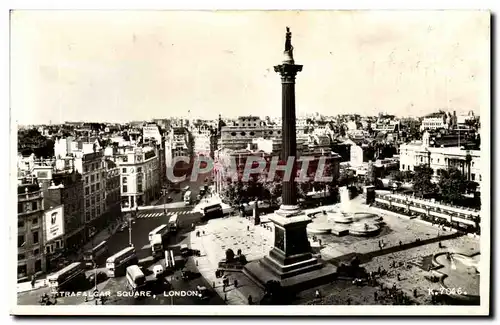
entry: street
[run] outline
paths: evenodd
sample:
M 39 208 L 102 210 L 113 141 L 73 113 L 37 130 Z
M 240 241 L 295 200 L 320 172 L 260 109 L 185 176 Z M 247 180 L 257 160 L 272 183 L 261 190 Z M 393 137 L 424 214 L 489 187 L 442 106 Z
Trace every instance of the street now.
M 200 221 L 201 214 L 193 211 L 193 205 L 186 205 L 182 203 L 182 193 L 172 193 L 167 194 L 174 199 L 168 206 L 176 206 L 176 208 L 167 208 L 165 213 L 164 209 L 142 210 L 138 212 L 132 225 L 131 238 L 139 260 L 151 256 L 151 251 L 148 238 L 149 232 L 160 225 L 168 223 L 169 218 L 174 214 L 179 214 L 179 228 L 177 233 L 169 238 L 169 245 L 189 244 L 189 234 L 192 224 Z M 214 292 L 208 299 L 202 300 L 195 296 L 174 297 L 166 296 L 162 293 L 137 299 L 133 297 L 118 297 L 115 292 L 127 290 L 126 283 L 127 279 L 123 276 L 116 278 L 110 278 L 97 286 L 100 291 L 108 291 L 112 294 L 105 303 L 116 305 L 167 305 L 172 304 L 177 305 L 192 305 L 207 304 L 211 305 L 224 304 L 223 300 Z M 189 257 L 185 269 L 192 271 L 196 276 L 188 281 L 183 280 L 179 269 L 172 275 L 166 277 L 171 286 L 165 291 L 195 291 L 198 286 L 211 287 L 197 271 L 193 257 Z M 129 245 L 129 230 L 125 229 L 112 235 L 108 240 L 108 256 L 111 256 Z M 50 292 L 48 288 L 39 289 L 18 294 L 18 303 L 24 305 L 37 304 L 41 294 Z M 194 199 L 199 191 L 199 187 L 203 185 L 206 176 L 201 175 L 197 182 L 186 182 L 180 187 L 189 185 Z M 59 297 L 57 303 L 64 305 L 80 304 L 85 302 L 85 297 Z M 98 271 L 105 271 L 105 266 L 103 262 L 98 267 Z M 164 197 L 158 201 L 157 206 L 163 205 Z M 87 270 L 87 277 L 95 270 Z M 83 290 L 92 290 L 94 286 L 89 286 Z M 153 265 L 161 263 L 158 261 L 147 268 L 151 269 Z

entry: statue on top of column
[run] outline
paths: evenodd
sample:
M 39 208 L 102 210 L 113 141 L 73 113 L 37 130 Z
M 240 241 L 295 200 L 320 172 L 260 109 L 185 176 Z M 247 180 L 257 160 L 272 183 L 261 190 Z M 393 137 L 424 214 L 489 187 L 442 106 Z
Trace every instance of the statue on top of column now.
M 292 34 L 289 27 L 286 27 L 286 37 L 285 44 L 284 57 L 285 55 L 284 63 L 292 63 L 293 65 L 293 49 L 294 49 L 291 43 L 291 36 Z

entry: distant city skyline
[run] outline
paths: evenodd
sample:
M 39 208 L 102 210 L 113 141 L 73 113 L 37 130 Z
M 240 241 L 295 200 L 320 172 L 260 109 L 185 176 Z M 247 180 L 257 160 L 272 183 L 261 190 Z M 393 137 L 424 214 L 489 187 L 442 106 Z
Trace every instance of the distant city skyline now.
M 472 110 L 478 116 L 482 109 L 489 109 L 490 87 L 490 19 L 487 11 L 398 11 L 222 12 L 121 11 L 13 11 L 11 18 L 11 115 L 20 124 L 58 124 L 67 121 L 95 121 L 126 122 L 174 117 L 214 119 L 220 114 L 226 117 L 235 117 L 240 115 L 281 116 L 281 80 L 272 68 L 282 61 L 285 26 L 290 26 L 296 63 L 305 65 L 297 78 L 297 115 L 315 112 L 328 116 L 344 114 L 376 115 L 381 112 L 398 116 L 421 116 L 441 109 L 463 115 Z

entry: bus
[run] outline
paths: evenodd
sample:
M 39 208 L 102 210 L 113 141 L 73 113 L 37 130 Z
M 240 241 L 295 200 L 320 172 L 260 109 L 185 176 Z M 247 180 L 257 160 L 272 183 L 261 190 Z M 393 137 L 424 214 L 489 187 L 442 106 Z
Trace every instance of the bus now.
M 208 220 L 218 218 L 223 216 L 223 210 L 221 205 L 219 204 L 213 204 L 215 205 L 211 205 L 205 206 L 202 210 L 202 220 Z
M 145 285 L 146 279 L 144 274 L 138 265 L 131 265 L 126 268 L 126 277 L 128 282 L 128 286 L 134 291 L 136 291 L 140 289 Z
M 94 263 L 98 264 L 102 258 L 102 257 L 108 253 L 108 246 L 106 241 L 103 241 L 95 247 L 84 252 L 83 257 L 84 264 L 86 268 L 92 268 L 94 267 Z
M 138 264 L 138 260 L 135 249 L 132 245 L 132 247 L 128 247 L 124 249 L 110 257 L 106 261 L 106 266 L 109 277 L 114 277 L 122 275 L 127 267 L 134 264 Z
M 175 214 L 171 216 L 168 222 L 168 227 L 170 232 L 176 232 L 178 229 L 179 224 L 178 219 L 178 214 Z
M 52 293 L 56 294 L 61 291 L 65 290 L 72 287 L 75 283 L 81 283 L 81 281 L 85 276 L 84 270 L 81 262 L 75 262 L 52 274 L 47 277 L 48 282 Z
M 191 191 L 186 191 L 188 192 L 185 192 L 183 200 L 185 204 L 191 204 L 191 193 L 192 195 Z
M 163 240 L 167 237 L 168 233 L 168 229 L 169 231 L 167 224 L 163 224 L 150 231 L 149 234 L 148 241 L 151 242 L 151 239 L 152 241 L 154 235 L 159 234 L 161 235 Z
M 152 236 L 152 241 L 151 239 L 150 244 L 152 252 L 152 256 L 154 259 L 158 259 L 163 257 L 163 242 L 162 237 L 160 234 L 156 234 Z

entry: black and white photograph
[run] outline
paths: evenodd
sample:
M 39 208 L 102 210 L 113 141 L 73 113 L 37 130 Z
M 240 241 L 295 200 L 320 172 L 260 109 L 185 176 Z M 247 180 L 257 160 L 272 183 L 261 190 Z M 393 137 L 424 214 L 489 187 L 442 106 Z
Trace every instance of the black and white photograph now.
M 488 315 L 490 311 L 490 223 L 491 13 L 487 10 L 170 11 L 166 10 L 26 10 L 10 10 L 10 177 L 11 207 L 5 211 L 11 233 L 7 266 L 16 277 L 11 310 L 14 315 L 411 315 Z

